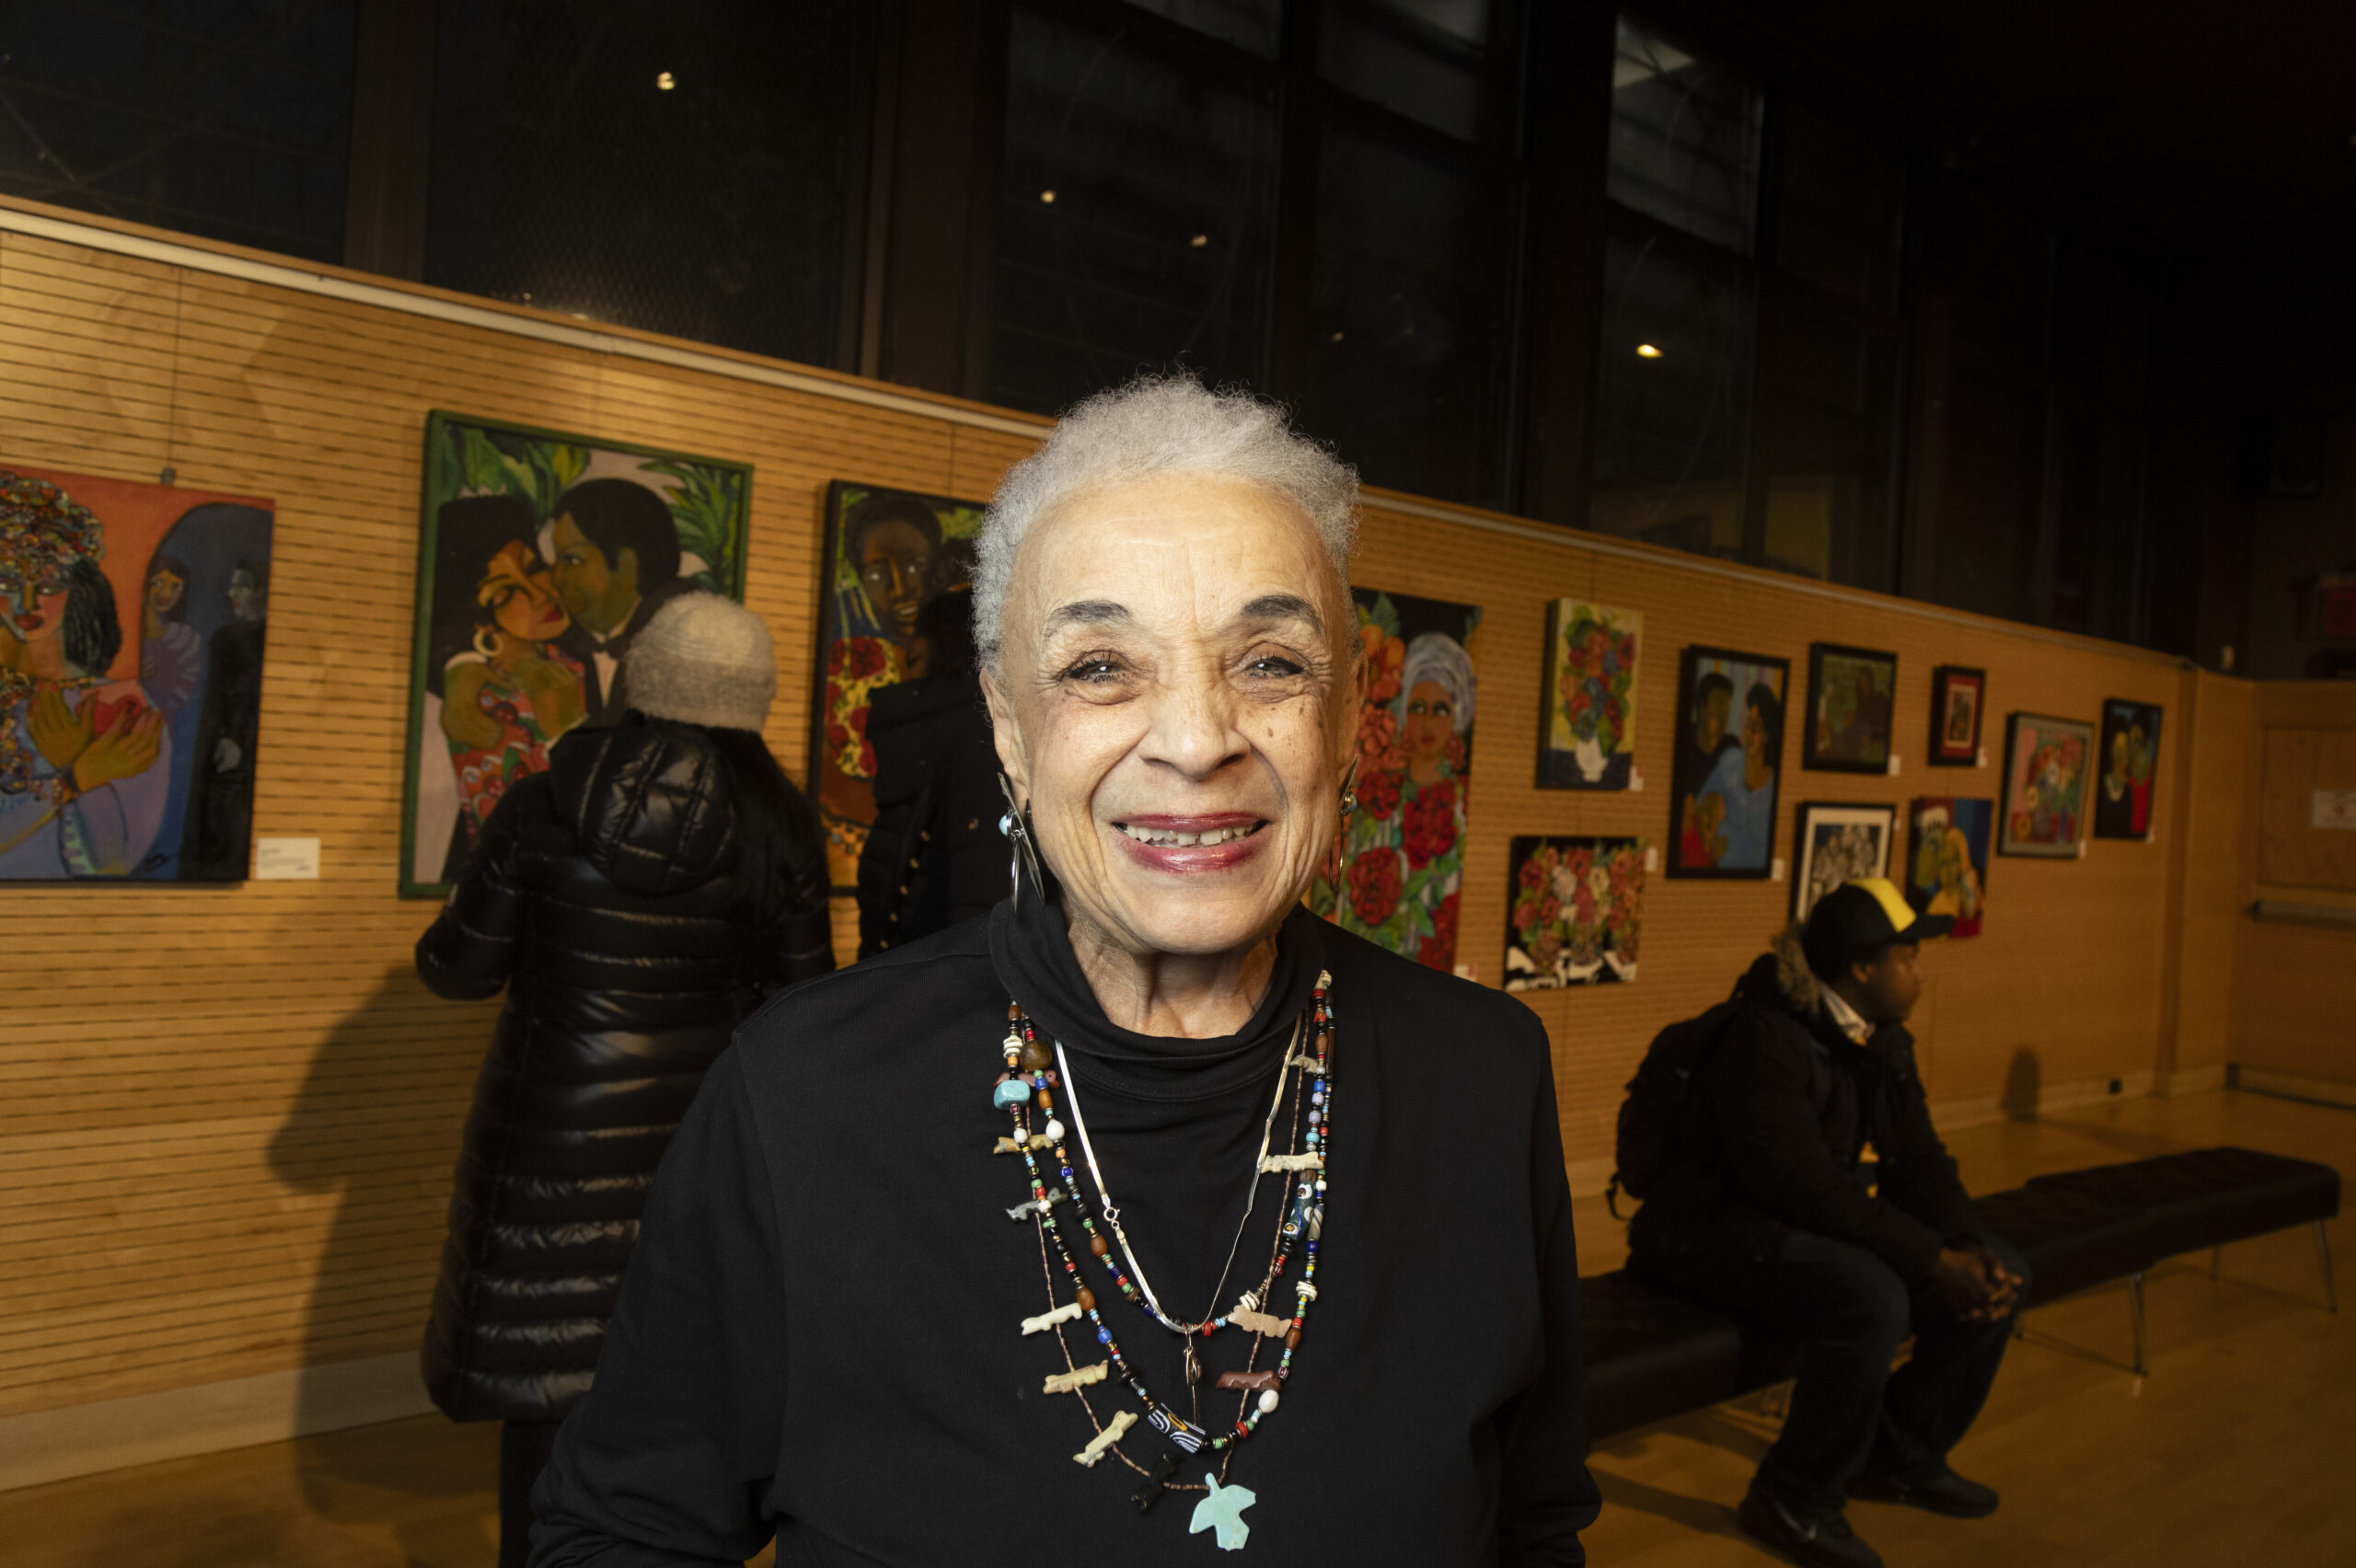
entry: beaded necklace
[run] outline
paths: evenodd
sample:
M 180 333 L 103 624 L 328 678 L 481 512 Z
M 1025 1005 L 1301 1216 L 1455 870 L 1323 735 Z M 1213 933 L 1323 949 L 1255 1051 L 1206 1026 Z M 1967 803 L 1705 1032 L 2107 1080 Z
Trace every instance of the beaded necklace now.
M 1314 1283 L 1325 1200 L 1334 1033 L 1328 973 L 1320 973 L 1310 1009 L 1288 1046 L 1270 1111 L 1271 1129 L 1290 1076 L 1294 1113 L 1287 1153 L 1271 1156 L 1265 1132 L 1254 1180 L 1269 1172 L 1299 1176 L 1293 1200 L 1272 1238 L 1271 1262 L 1259 1285 L 1222 1316 L 1191 1326 L 1170 1318 L 1140 1286 L 1143 1276 L 1122 1237 L 1123 1269 L 1097 1224 L 1065 1144 L 1067 1130 L 1055 1114 L 1054 1092 L 1065 1086 L 1057 1061 L 1017 1001 L 1009 1003 L 1009 1032 L 1002 1044 L 1005 1066 L 993 1090 L 993 1104 L 1010 1113 L 1013 1136 L 999 1140 L 999 1152 L 1020 1152 L 1029 1173 L 1030 1201 L 1007 1210 L 1011 1218 L 1034 1220 L 1051 1310 L 1022 1321 L 1023 1334 L 1052 1331 L 1068 1370 L 1045 1378 L 1045 1393 L 1076 1393 L 1097 1435 L 1073 1459 L 1091 1469 L 1109 1451 L 1146 1481 L 1132 1499 L 1144 1513 L 1168 1490 L 1205 1492 L 1190 1529 L 1215 1528 L 1222 1550 L 1241 1549 L 1249 1531 L 1239 1514 L 1256 1500 L 1249 1490 L 1223 1484 L 1235 1450 L 1277 1408 L 1317 1291 Z M 1109 1285 L 1151 1320 L 1184 1336 L 1193 1420 L 1154 1397 L 1126 1356 L 1084 1276 L 1056 1208 L 1068 1204 Z M 1203 1375 L 1195 1343 L 1230 1326 L 1252 1332 L 1246 1370 L 1219 1375 L 1217 1387 L 1242 1395 L 1232 1428 L 1214 1435 L 1201 1421 L 1198 1387 Z M 1122 1451 L 1120 1440 L 1139 1416 L 1125 1410 L 1101 1421 L 1084 1390 L 1110 1375 L 1119 1377 L 1136 1397 L 1149 1424 L 1171 1445 L 1149 1468 Z M 1083 1367 L 1074 1360 L 1061 1325 L 1085 1317 L 1110 1360 Z M 1289 1318 L 1265 1312 L 1297 1247 L 1304 1259 Z M 1171 1479 L 1180 1458 L 1207 1450 L 1221 1456 L 1218 1472 L 1193 1484 Z M 1276 1367 L 1262 1371 L 1257 1365 L 1263 1336 L 1285 1341 Z M 1062 1264 L 1073 1298 L 1058 1306 L 1050 1245 Z M 1036 1154 L 1051 1149 L 1063 1187 L 1050 1188 Z M 1112 1228 L 1114 1216 L 1091 1153 L 1090 1163 Z M 1035 1135 L 1029 1115 L 1034 1104 L 1045 1119 Z M 1305 1032 L 1311 1050 L 1297 1049 Z

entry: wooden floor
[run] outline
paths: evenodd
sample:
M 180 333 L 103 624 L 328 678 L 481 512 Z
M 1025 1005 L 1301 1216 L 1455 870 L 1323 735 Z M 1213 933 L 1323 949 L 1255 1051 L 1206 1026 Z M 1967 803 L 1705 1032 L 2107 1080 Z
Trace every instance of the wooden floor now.
M 2123 1286 L 2038 1309 L 2010 1355 L 1986 1412 L 1955 1457 L 1958 1470 L 2001 1489 L 2006 1501 L 1993 1518 L 1969 1524 L 1869 1504 L 1852 1510 L 1857 1530 L 1896 1565 L 2266 1564 L 2270 1568 L 2356 1564 L 2356 1316 L 2326 1315 L 2311 1232 L 2301 1229 L 2228 1247 L 2215 1284 L 2205 1254 L 2164 1264 L 2148 1286 L 2152 1376 L 2133 1377 Z M 426 1418 L 0 1493 L 0 1558 L 15 1568 L 488 1568 L 493 1560 L 495 1430 Z M 1735 1531 L 1731 1510 L 1774 1428 L 1757 1401 L 1721 1407 L 1603 1443 L 1592 1458 L 1608 1505 L 1586 1541 L 1596 1564 L 1755 1564 L 1771 1559 Z M 2223 1090 L 2178 1101 L 2140 1100 L 1958 1133 L 1949 1140 L 1974 1191 L 1994 1191 L 2039 1173 L 2226 1142 L 2327 1161 L 2356 1178 L 2356 1112 Z M 1619 1266 L 1625 1247 L 1600 1200 L 1580 1204 L 1579 1241 L 1588 1273 Z M 2345 1217 L 2332 1228 L 2339 1254 L 2356 1266 L 2356 1244 Z

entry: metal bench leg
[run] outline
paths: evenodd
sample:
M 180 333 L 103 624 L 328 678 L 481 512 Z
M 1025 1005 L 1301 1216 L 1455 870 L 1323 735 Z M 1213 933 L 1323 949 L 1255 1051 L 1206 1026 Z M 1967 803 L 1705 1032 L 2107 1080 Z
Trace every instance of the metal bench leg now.
M 2336 1284 L 2325 1221 L 2317 1220 L 2314 1226 L 2317 1254 L 2321 1270 L 2327 1310 L 2336 1315 L 2337 1311 Z
M 2147 1375 L 2148 1367 L 2143 1273 L 2138 1270 L 2129 1275 L 2130 1300 L 2133 1343 L 2133 1371 L 2140 1377 Z

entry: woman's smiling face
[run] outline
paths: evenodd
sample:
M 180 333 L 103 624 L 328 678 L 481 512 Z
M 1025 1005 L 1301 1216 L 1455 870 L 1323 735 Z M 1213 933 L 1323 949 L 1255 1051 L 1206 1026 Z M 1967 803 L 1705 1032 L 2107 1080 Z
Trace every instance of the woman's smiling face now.
M 1341 766 L 1357 708 L 1356 626 L 1336 572 L 1311 520 L 1285 498 L 1256 485 L 1206 475 L 1166 474 L 1079 494 L 1040 517 L 1021 544 L 1006 604 L 1002 651 L 987 683 L 999 756 L 1033 818 L 1041 850 L 1063 885 L 1069 912 L 1131 953 L 1217 954 L 1246 949 L 1265 937 L 1301 896 L 1335 831 Z

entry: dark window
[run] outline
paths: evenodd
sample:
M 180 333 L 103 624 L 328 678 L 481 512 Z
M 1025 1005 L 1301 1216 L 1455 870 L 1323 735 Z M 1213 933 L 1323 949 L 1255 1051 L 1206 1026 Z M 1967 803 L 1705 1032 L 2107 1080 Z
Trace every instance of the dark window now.
M 784 7 L 754 0 L 639 0 L 585 7 L 561 0 L 444 0 L 440 13 L 425 275 L 431 283 L 768 355 L 824 364 L 835 358 L 840 317 L 849 144 L 860 127 L 854 0 L 820 0 Z
M 1746 254 L 1751 249 L 1758 194 L 1763 95 L 1740 74 L 1694 58 L 1623 15 L 1618 24 L 1609 148 L 1608 194 L 1616 202 L 1710 242 Z
M 1139 9 L 1151 12 L 1178 24 L 1269 59 L 1276 56 L 1281 34 L 1282 0 L 1131 0 Z
M 1512 61 L 1512 52 L 1493 48 L 1492 30 L 1500 19 L 1489 0 L 1322 0 L 1319 29 L 1321 71 L 1324 77 L 1355 96 L 1466 142 L 1500 140 L 1508 133 L 1513 97 L 1510 83 L 1500 79 L 1500 70 Z
M 0 185 L 9 194 L 321 261 L 341 261 L 345 217 L 355 17 L 354 0 L 20 0 L 6 6 L 0 58 Z
M 1184 362 L 1213 380 L 1265 384 L 1278 135 L 1274 87 L 1230 80 L 1126 29 L 1090 31 L 1025 8 L 1013 18 L 1007 112 L 1007 151 L 997 260 L 990 383 L 993 400 L 1046 413 L 1142 369 Z

